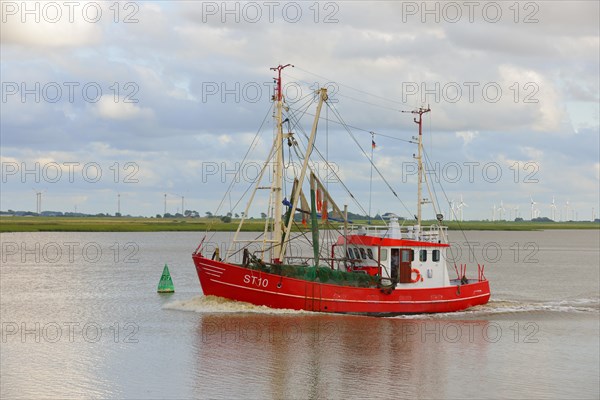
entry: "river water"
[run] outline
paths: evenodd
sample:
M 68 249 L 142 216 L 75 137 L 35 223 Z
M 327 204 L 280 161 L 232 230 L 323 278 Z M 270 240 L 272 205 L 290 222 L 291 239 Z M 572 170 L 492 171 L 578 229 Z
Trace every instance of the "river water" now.
M 0 398 L 117 398 L 122 399 L 203 398 L 302 399 L 325 398 L 459 398 L 596 399 L 600 397 L 599 367 L 600 305 L 600 231 L 551 231 L 529 232 L 451 232 L 456 263 L 468 263 L 472 275 L 477 276 L 477 263 L 485 264 L 485 275 L 491 282 L 492 298 L 490 304 L 459 313 L 381 318 L 273 310 L 203 296 L 190 257 L 204 233 L 10 233 L 1 235 L 0 304 L 2 331 L 0 358 Z M 155 293 L 165 262 L 169 265 L 176 289 L 174 294 Z M 216 244 L 227 242 L 230 234 L 221 232 L 210 239 Z

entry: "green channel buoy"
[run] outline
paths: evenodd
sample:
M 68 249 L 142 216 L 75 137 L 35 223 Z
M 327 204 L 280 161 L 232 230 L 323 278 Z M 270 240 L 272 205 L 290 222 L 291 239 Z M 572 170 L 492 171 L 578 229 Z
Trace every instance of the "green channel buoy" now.
M 167 264 L 165 264 L 160 281 L 158 285 L 158 289 L 157 290 L 158 293 L 172 293 L 176 290 L 174 290 L 174 285 L 171 277 L 169 271 Z

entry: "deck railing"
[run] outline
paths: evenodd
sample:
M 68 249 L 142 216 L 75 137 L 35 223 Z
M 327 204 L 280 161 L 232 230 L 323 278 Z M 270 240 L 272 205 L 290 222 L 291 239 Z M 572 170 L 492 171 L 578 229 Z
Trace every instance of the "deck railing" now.
M 419 229 L 417 229 L 413 226 L 401 226 L 398 228 L 394 228 L 387 226 L 359 225 L 349 225 L 349 234 L 358 235 L 367 235 L 381 237 L 391 237 L 412 240 L 416 240 L 434 243 L 447 243 L 447 231 L 448 227 L 437 225 L 423 226 Z M 400 237 L 397 236 L 399 231 Z

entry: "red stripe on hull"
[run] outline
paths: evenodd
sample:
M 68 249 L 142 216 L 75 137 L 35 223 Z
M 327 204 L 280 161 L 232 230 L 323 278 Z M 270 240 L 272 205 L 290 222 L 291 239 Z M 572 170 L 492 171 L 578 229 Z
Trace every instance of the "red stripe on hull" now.
M 341 313 L 387 314 L 434 313 L 459 311 L 478 305 L 485 304 L 489 301 L 490 293 L 488 280 L 459 286 L 431 288 L 395 289 L 388 295 L 376 288 L 358 288 L 301 280 L 258 271 L 208 259 L 200 255 L 192 255 L 204 294 L 218 296 L 238 301 L 275 308 Z

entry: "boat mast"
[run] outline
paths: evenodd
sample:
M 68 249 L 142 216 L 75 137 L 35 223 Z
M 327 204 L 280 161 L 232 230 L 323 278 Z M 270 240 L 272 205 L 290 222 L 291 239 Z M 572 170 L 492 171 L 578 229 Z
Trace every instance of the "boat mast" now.
M 422 213 L 422 206 L 423 202 L 422 195 L 423 171 L 422 156 L 422 115 L 426 113 L 431 111 L 428 105 L 427 109 L 421 107 L 416 110 L 410 111 L 410 113 L 419 115 L 418 120 L 415 116 L 414 122 L 418 124 L 418 152 L 416 158 L 418 165 L 418 183 L 417 216 L 417 226 L 420 227 L 421 225 Z
M 272 190 L 274 193 L 274 222 L 272 239 L 275 243 L 272 249 L 272 262 L 279 262 L 278 258 L 273 257 L 273 255 L 279 255 L 281 251 L 282 225 L 283 199 L 283 154 L 282 150 L 283 140 L 282 115 L 283 101 L 281 71 L 292 64 L 286 64 L 271 68 L 269 69 L 278 72 L 278 76 L 275 80 L 276 86 L 276 90 L 274 98 L 276 105 L 275 121 L 276 129 L 275 149 L 276 153 L 273 167 L 274 175 Z
M 301 189 L 303 183 L 306 176 L 310 156 L 313 150 L 319 120 L 323 102 L 327 101 L 328 97 L 326 88 L 322 88 L 318 90 L 319 96 L 319 102 L 318 102 L 312 127 L 310 136 L 307 145 L 306 151 L 299 178 L 299 187 Z M 282 242 L 283 246 L 280 246 L 279 260 L 283 261 L 285 256 L 286 248 L 285 244 L 289 238 L 293 221 L 293 216 L 298 204 L 301 190 L 300 189 L 295 193 L 291 202 L 292 217 L 289 220 L 286 227 Z M 311 216 L 314 229 L 317 223 Z M 311 210 L 314 209 L 311 205 Z

